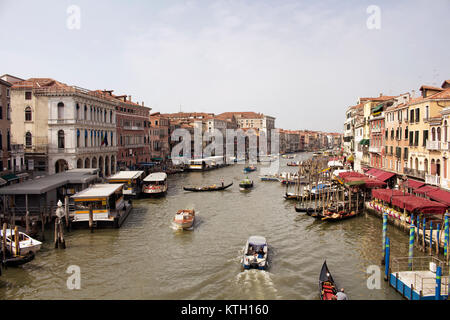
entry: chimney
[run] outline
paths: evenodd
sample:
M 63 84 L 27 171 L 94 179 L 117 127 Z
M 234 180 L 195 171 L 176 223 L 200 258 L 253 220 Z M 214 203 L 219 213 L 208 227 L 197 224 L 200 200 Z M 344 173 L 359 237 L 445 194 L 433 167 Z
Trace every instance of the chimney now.
M 130 95 L 129 94 L 128 98 L 131 103 L 131 100 L 132 96 Z
M 144 106 L 144 101 L 142 101 L 142 106 Z
M 380 93 L 379 97 L 382 97 L 383 95 L 383 93 Z

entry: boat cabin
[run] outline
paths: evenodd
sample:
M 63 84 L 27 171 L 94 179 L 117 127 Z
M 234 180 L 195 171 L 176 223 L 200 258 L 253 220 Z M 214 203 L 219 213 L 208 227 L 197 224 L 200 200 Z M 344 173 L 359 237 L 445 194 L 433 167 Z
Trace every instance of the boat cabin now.
M 164 172 L 155 172 L 157 173 L 152 173 L 146 177 L 143 181 L 142 192 L 146 195 L 159 195 L 164 194 L 168 191 L 167 174 Z
M 123 184 L 96 184 L 70 197 L 74 200 L 74 210 L 71 215 L 73 219 L 73 222 L 84 222 L 89 221 L 89 214 L 92 207 L 93 222 L 98 221 L 110 222 L 114 224 L 123 221 L 124 211 L 127 215 L 132 206 L 124 201 L 123 188 Z
M 123 188 L 123 192 L 124 196 L 133 197 L 139 196 L 141 192 L 144 175 L 144 171 L 120 171 L 120 172 L 108 178 L 107 179 L 108 183 L 113 184 L 122 183 L 124 184 Z

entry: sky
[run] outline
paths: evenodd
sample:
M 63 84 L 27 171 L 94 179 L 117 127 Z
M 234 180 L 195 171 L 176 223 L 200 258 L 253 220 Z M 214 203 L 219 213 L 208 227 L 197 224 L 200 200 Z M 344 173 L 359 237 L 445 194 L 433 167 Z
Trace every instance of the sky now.
M 238 1 L 213 0 L 103 1 L 61 0 L 20 1 L 0 0 L 0 75 L 7 73 L 23 78 L 46 77 L 88 89 L 113 89 L 114 94 L 131 94 L 133 101 L 144 102 L 156 112 L 197 112 L 256 111 L 276 117 L 276 128 L 303 129 L 342 132 L 346 108 L 357 103 L 358 97 L 396 95 L 414 90 L 417 96 L 421 84 L 440 86 L 445 79 L 450 79 L 449 0 L 343 1 L 242 0 Z

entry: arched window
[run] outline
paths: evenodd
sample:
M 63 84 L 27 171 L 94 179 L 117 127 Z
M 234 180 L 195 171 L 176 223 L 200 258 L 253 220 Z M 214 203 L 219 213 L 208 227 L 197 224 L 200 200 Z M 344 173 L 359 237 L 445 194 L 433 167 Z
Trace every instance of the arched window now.
M 436 139 L 436 135 L 435 128 L 432 128 L 432 141 L 435 141 Z
M 59 104 L 58 102 L 57 109 L 58 115 L 58 119 L 64 119 L 64 103 L 60 102 Z
M 25 146 L 29 148 L 32 147 L 32 136 L 31 132 L 27 132 L 25 138 Z
M 88 132 L 85 128 L 85 134 L 84 143 L 84 147 L 88 147 Z
M 25 121 L 32 121 L 32 111 L 31 106 L 30 108 L 29 106 L 25 108 Z
M 62 148 L 61 149 L 65 148 L 65 135 L 63 130 L 59 130 L 58 133 L 58 148 Z
M 439 126 L 437 129 L 437 140 L 440 141 L 441 141 L 441 129 Z
M 447 121 L 444 121 L 444 142 L 447 142 L 448 140 L 448 134 Z
M 80 107 L 78 103 L 76 105 L 76 119 L 81 119 L 81 116 Z
M 87 120 L 87 107 L 88 106 L 84 105 L 84 120 Z
M 81 147 L 80 146 L 80 139 L 81 139 L 80 135 L 80 131 L 81 130 L 77 129 L 77 148 Z
M 110 111 L 110 118 L 109 122 L 112 123 L 113 123 L 113 119 L 112 115 L 113 115 L 112 111 Z

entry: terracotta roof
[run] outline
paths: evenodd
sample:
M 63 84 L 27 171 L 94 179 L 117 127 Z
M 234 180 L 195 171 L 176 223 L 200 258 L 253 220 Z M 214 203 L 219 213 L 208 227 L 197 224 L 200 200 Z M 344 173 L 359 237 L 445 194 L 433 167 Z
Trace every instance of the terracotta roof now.
M 426 85 L 422 85 L 419 90 L 431 90 L 440 91 L 444 90 L 443 88 L 430 86 Z
M 367 97 L 359 98 L 360 101 L 371 101 L 380 102 L 390 100 L 395 98 L 398 96 L 380 96 L 378 97 Z
M 450 87 L 450 80 L 445 80 L 441 86 L 442 88 L 447 87 L 447 88 Z
M 251 112 L 224 112 L 226 113 L 219 114 L 218 117 L 223 118 L 231 119 L 233 116 L 237 119 L 241 118 L 248 119 L 259 119 L 264 118 L 265 115 L 261 113 Z
M 28 88 L 32 89 L 37 88 L 47 88 L 51 87 L 62 88 L 67 88 L 71 87 L 66 84 L 62 83 L 50 78 L 30 78 L 30 79 L 22 81 L 16 82 L 13 86 L 14 90 L 16 88 L 20 89 L 21 88 Z

